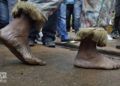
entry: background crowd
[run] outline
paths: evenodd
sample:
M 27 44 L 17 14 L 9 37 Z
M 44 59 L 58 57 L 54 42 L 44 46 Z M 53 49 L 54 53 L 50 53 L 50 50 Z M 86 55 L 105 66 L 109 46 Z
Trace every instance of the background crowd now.
M 106 30 L 108 26 L 113 26 L 112 31 L 109 35 L 114 38 L 119 38 L 120 36 L 120 29 L 119 25 L 120 15 L 120 0 L 62 0 L 22 0 L 25 1 L 31 2 L 36 4 L 44 14 L 48 20 L 45 24 L 42 29 L 42 35 L 43 33 L 42 40 L 39 40 L 39 31 L 36 30 L 34 26 L 32 27 L 29 35 L 29 43 L 30 45 L 34 45 L 36 43 L 36 39 L 38 41 L 42 41 L 43 45 L 50 47 L 55 47 L 55 43 L 56 33 L 57 32 L 59 37 L 60 37 L 61 42 L 69 42 L 72 40 L 69 36 L 68 32 L 71 31 L 71 27 L 73 32 L 74 29 L 75 34 L 81 29 L 79 28 L 96 27 L 104 27 Z M 1 28 L 7 25 L 12 19 L 11 12 L 12 8 L 15 4 L 17 1 L 21 1 L 19 0 L 0 0 L 0 28 Z M 53 4 L 52 2 L 48 2 L 50 1 L 56 1 L 56 3 Z M 44 3 L 48 3 L 50 5 L 44 5 Z M 59 7 L 55 7 L 57 6 L 54 4 L 58 4 Z M 57 2 L 61 2 L 61 4 L 57 3 Z M 117 48 L 120 48 L 118 45 Z

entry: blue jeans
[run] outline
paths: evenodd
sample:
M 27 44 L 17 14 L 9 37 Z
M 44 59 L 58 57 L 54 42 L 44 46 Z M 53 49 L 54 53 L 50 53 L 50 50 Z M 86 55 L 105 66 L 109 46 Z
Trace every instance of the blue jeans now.
M 0 1 L 0 28 L 1 28 L 8 24 L 9 22 L 9 14 L 8 10 L 9 12 L 8 8 L 8 4 L 7 0 L 4 0 Z
M 66 27 L 66 4 L 62 3 L 59 8 L 58 11 L 57 25 L 57 30 L 59 35 L 61 39 L 61 40 L 65 40 L 69 39 Z
M 68 31 L 69 28 L 70 30 L 70 22 L 71 18 L 70 20 L 72 14 L 73 19 L 72 22 L 73 24 L 72 25 L 73 29 L 77 32 L 79 30 L 80 26 L 80 18 L 82 6 L 82 2 L 83 1 L 79 0 L 75 2 L 76 3 L 71 5 L 73 5 L 72 10 L 70 8 L 70 11 L 65 3 L 63 3 L 61 4 L 58 10 L 58 14 L 57 25 L 57 29 L 60 36 L 61 40 L 64 40 L 69 39 L 67 31 Z
M 17 2 L 17 0 L 7 0 L 8 4 L 9 14 L 9 20 L 10 22 L 13 18 L 12 17 L 12 13 L 11 13 L 14 6 Z
M 7 25 L 12 18 L 12 14 L 11 16 L 12 12 L 11 14 L 12 11 L 11 11 L 13 7 L 17 1 L 18 0 L 0 0 L 0 28 L 1 28 Z
M 78 31 L 81 25 L 80 24 L 80 20 L 82 7 L 82 0 L 76 0 L 75 4 L 74 5 L 74 9 L 73 14 L 74 12 L 73 21 L 73 29 L 76 31 Z
M 82 1 L 80 0 L 75 0 L 77 1 L 73 4 L 67 4 L 67 11 L 66 9 L 67 13 L 67 16 L 66 14 L 67 18 L 67 30 L 69 31 L 71 27 L 71 15 L 72 17 L 72 28 L 77 32 L 79 30 L 80 26 L 80 18 L 82 7 Z

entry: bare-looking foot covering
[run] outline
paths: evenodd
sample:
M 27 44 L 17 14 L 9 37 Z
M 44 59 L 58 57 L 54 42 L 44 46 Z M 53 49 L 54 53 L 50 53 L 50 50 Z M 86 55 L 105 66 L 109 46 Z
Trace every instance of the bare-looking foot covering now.
M 38 24 L 39 28 L 45 21 L 45 17 L 31 4 L 29 4 L 25 2 L 20 2 L 18 3 L 17 3 L 13 10 L 13 15 L 14 19 L 10 22 L 10 24 L 0 30 L 0 41 L 2 41 L 14 55 L 24 63 L 26 64 L 33 65 L 41 65 L 41 66 L 46 64 L 45 62 L 37 58 L 35 58 L 32 54 L 30 50 L 30 48 L 28 44 L 28 37 L 29 31 L 31 27 L 32 24 L 35 24 L 37 26 L 38 23 L 39 25 Z
M 96 48 L 97 46 L 102 47 L 106 45 L 107 39 L 107 33 L 104 29 L 100 28 L 87 28 L 89 29 L 84 28 L 86 29 L 81 29 L 79 33 L 78 34 L 78 38 L 81 42 L 80 46 L 79 47 L 78 53 L 75 59 L 74 64 L 75 67 L 87 68 L 104 69 L 116 69 L 120 68 L 120 61 L 118 60 L 108 58 L 98 52 Z

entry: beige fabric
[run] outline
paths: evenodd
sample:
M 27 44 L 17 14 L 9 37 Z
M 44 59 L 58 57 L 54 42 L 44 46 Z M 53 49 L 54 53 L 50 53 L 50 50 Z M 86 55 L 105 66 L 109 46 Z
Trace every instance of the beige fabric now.
M 92 28 L 82 28 L 77 34 L 77 38 L 78 36 L 77 40 L 78 39 L 81 41 L 87 38 L 90 38 L 98 44 L 96 45 L 101 47 L 106 45 L 107 43 L 107 32 L 103 29 L 105 28 L 101 28 L 95 27 L 96 28 L 92 27 L 94 28 L 90 27 Z
M 22 14 L 20 15 L 24 14 L 30 17 L 33 22 L 36 26 L 36 27 L 41 28 L 45 22 L 46 20 L 46 19 L 36 6 L 35 6 L 31 3 L 26 2 L 22 1 L 21 1 L 19 2 L 15 5 L 15 6 L 12 11 L 12 14 L 14 18 L 19 17 L 18 15 Z M 21 12 L 21 13 L 20 14 L 20 12 Z

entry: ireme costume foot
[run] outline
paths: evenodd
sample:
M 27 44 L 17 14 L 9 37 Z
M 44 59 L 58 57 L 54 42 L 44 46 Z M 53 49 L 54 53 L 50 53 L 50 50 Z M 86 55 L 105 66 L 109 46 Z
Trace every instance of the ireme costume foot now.
M 116 69 L 120 68 L 120 61 L 118 60 L 112 59 L 105 57 L 97 51 L 96 46 L 102 47 L 106 45 L 107 39 L 107 32 L 102 28 L 83 28 L 83 30 L 82 28 L 78 34 L 78 38 L 81 42 L 78 53 L 75 59 L 74 63 L 75 67 L 89 68 L 102 69 Z
M 8 48 L 14 55 L 24 63 L 26 64 L 35 65 L 43 65 L 47 64 L 43 61 L 39 59 L 34 57 L 31 52 L 30 49 L 29 45 L 28 44 L 28 37 L 30 29 L 33 24 L 37 27 L 35 28 L 40 28 L 44 23 L 46 20 L 44 16 L 38 11 L 36 7 L 31 4 L 30 4 L 26 2 L 18 2 L 14 8 L 12 13 L 14 18 L 10 23 L 10 24 L 0 30 L 0 39 Z

